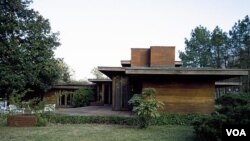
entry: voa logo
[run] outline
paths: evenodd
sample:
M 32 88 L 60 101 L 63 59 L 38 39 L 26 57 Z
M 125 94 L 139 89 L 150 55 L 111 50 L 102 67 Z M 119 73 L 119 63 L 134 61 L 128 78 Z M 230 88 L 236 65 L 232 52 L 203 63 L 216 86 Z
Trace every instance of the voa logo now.
M 227 136 L 232 136 L 230 135 L 235 136 L 246 136 L 246 133 L 244 129 L 239 129 L 241 130 L 237 129 L 226 129 Z

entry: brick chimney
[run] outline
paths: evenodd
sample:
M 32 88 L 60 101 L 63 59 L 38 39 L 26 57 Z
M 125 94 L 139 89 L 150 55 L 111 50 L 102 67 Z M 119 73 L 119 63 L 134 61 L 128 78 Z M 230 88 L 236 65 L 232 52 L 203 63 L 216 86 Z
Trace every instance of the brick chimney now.
M 131 51 L 131 67 L 148 67 L 150 66 L 149 62 L 150 64 L 150 49 L 146 48 L 132 48 Z
M 149 48 L 132 48 L 131 51 L 131 67 L 175 67 L 175 47 L 173 46 L 152 46 L 148 49 Z
M 150 49 L 151 50 L 150 53 L 150 67 L 174 67 L 175 65 L 175 47 L 173 46 L 151 46 Z

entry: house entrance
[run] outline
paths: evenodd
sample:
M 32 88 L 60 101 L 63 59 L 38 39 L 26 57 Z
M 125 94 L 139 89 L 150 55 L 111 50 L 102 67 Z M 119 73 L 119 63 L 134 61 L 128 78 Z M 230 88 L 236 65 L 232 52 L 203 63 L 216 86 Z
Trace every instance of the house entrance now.
M 57 107 L 72 107 L 73 105 L 73 92 L 71 91 L 58 91 L 57 93 L 56 91 L 57 103 Z

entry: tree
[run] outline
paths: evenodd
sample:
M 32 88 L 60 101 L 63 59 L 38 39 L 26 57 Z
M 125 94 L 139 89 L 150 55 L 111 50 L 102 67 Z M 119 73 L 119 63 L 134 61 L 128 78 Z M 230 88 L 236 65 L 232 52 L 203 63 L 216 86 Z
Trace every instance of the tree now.
M 232 28 L 229 32 L 229 35 L 217 26 L 212 32 L 208 31 L 205 27 L 201 26 L 196 27 L 191 33 L 191 39 L 185 39 L 185 45 L 186 43 L 185 51 L 180 53 L 179 57 L 182 59 L 184 66 L 191 67 L 204 67 L 223 68 L 221 67 L 230 68 L 250 68 L 250 20 L 247 15 L 243 20 L 239 20 Z
M 236 23 L 235 24 L 229 32 L 230 38 L 231 56 L 231 62 L 230 67 L 243 68 L 250 68 L 250 21 L 248 15 L 242 20 L 240 20 Z
M 231 55 L 231 59 L 229 63 L 229 67 L 232 68 L 236 68 L 249 69 L 250 67 L 250 21 L 248 15 L 242 20 L 240 20 L 236 23 L 235 24 L 229 32 L 230 38 L 229 43 Z M 250 86 L 250 80 L 249 76 L 247 77 L 241 77 L 241 80 L 243 84 L 241 88 L 242 92 L 243 91 L 249 92 Z
M 189 40 L 185 38 L 185 42 L 186 46 L 185 48 L 185 52 L 180 51 L 179 54 L 180 59 L 183 61 L 183 65 L 187 67 L 211 67 L 212 65 L 211 42 L 210 44 L 211 33 L 205 27 L 201 26 L 197 27 L 191 32 L 191 37 Z
M 106 77 L 102 74 L 104 73 L 102 73 L 97 69 L 99 68 L 94 67 L 91 71 L 91 72 L 95 77 L 97 79 L 103 79 Z
M 222 31 L 218 26 L 216 26 L 211 35 L 211 47 L 212 61 L 212 67 L 215 68 L 226 68 L 228 65 L 228 45 L 227 47 L 228 38 L 227 33 Z
M 62 76 L 58 77 L 61 78 L 57 81 L 59 82 L 67 82 L 71 81 L 70 78 L 71 75 L 69 67 L 64 61 L 63 59 L 59 58 L 58 61 L 59 61 L 58 64 L 57 63 L 59 69 L 58 70 L 59 72 L 58 73 Z
M 36 95 L 50 88 L 61 77 L 60 64 L 61 63 L 60 59 L 54 59 L 54 50 L 60 45 L 58 37 L 59 33 L 53 33 L 51 30 L 50 24 L 48 19 L 46 19 L 36 11 L 28 7 L 32 1 L 30 0 L 0 0 L 0 77 L 1 75 L 0 84 L 0 97 L 7 97 L 14 89 L 19 91 L 22 90 L 29 89 L 33 90 Z
M 179 56 L 182 60 L 184 66 L 189 67 L 201 67 L 224 68 L 238 68 L 245 69 L 250 68 L 250 20 L 247 15 L 243 20 L 239 20 L 232 28 L 228 33 L 224 32 L 217 26 L 212 32 L 208 31 L 205 27 L 199 26 L 192 30 L 190 39 L 185 39 L 185 45 L 186 43 L 185 51 L 181 51 Z M 243 84 L 242 90 L 249 91 L 250 86 L 250 82 L 249 78 L 245 77 L 240 77 Z

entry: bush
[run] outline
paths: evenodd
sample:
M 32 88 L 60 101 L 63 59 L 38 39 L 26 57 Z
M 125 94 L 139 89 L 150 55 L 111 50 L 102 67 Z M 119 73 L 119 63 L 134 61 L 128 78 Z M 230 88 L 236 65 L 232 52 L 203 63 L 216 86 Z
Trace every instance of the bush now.
M 159 117 L 160 115 L 158 111 L 158 110 L 163 104 L 160 102 L 156 100 L 155 95 L 156 92 L 155 89 L 151 88 L 147 88 L 143 90 L 142 94 L 139 94 L 141 95 L 136 94 L 130 99 L 128 103 L 133 105 L 133 111 L 136 112 L 137 118 L 137 122 L 140 128 L 147 128 L 151 123 L 153 119 Z
M 196 135 L 203 138 L 207 140 L 212 140 L 216 141 L 217 140 L 221 140 L 221 136 L 222 126 L 225 125 L 250 125 L 250 95 L 248 94 L 231 94 L 229 95 L 225 95 L 220 98 L 216 100 L 216 104 L 218 104 L 218 107 L 215 112 L 210 115 L 211 116 L 200 118 L 202 119 L 197 120 L 192 124 L 194 127 Z
M 204 117 L 206 117 L 206 115 L 194 113 L 190 114 L 162 114 L 158 117 L 152 120 L 152 125 L 188 125 L 186 126 L 192 125 L 193 122 L 199 120 Z
M 91 96 L 93 95 L 93 91 L 87 88 L 82 88 L 76 91 L 75 92 L 73 96 L 73 106 L 76 107 L 88 106 L 90 103 Z
M 4 126 L 7 125 L 7 116 L 9 115 L 0 113 L 0 126 Z
M 135 117 L 126 117 L 106 116 L 70 116 L 66 115 L 50 114 L 45 114 L 41 116 L 46 119 L 46 121 L 50 122 L 51 123 L 70 124 L 89 124 L 93 123 L 98 124 L 112 124 L 125 125 L 134 126 L 138 125 L 137 120 Z M 152 119 L 151 124 L 152 125 L 190 125 L 195 121 L 201 121 L 198 119 L 202 119 L 200 118 L 205 117 L 205 115 L 197 114 L 182 114 L 184 115 L 178 114 L 163 114 L 158 117 L 159 118 Z
M 29 90 L 22 91 L 18 91 L 14 90 L 13 91 L 10 95 L 9 100 L 9 104 L 15 105 L 18 109 L 19 111 L 21 108 L 25 108 L 24 109 L 25 114 L 32 114 L 33 112 L 36 113 L 41 113 L 39 112 L 43 111 L 44 107 L 46 103 L 45 101 L 38 97 L 35 97 L 31 99 L 25 101 L 23 100 L 24 98 L 27 94 L 27 93 L 31 91 L 31 90 L 27 89 Z M 16 112 L 14 111 L 9 111 L 13 114 Z
M 40 115 L 38 116 L 37 117 L 37 126 L 46 126 L 47 124 L 47 119 L 44 117 Z
M 135 119 L 132 117 L 124 117 L 106 116 L 73 116 L 61 115 L 51 114 L 47 114 L 43 116 L 47 119 L 48 122 L 52 123 L 69 124 L 89 124 L 93 123 L 98 124 L 111 124 L 128 125 L 134 125 Z

